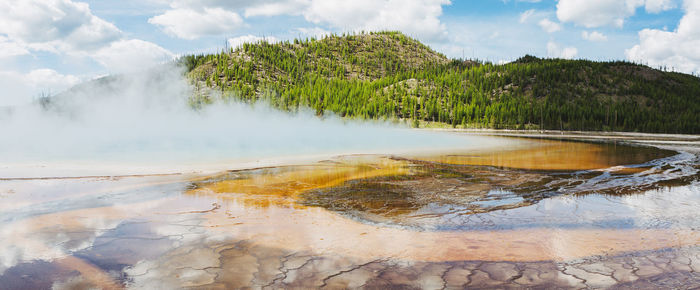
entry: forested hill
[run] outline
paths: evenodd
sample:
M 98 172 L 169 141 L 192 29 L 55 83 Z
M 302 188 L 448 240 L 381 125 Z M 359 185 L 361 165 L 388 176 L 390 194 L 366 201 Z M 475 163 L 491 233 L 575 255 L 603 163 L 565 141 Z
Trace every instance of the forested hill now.
M 345 118 L 406 120 L 415 126 L 440 123 L 459 128 L 483 128 L 546 129 L 683 133 L 700 133 L 700 79 L 691 75 L 662 71 L 626 62 L 597 62 L 581 60 L 542 59 L 528 56 L 504 65 L 449 59 L 417 41 L 397 32 L 366 33 L 277 43 L 260 42 L 225 51 L 219 54 L 185 56 L 180 61 L 188 68 L 188 76 L 198 89 L 193 101 L 198 106 L 219 96 L 252 102 L 263 100 L 282 110 L 294 111 L 306 106 L 321 114 L 332 112 Z

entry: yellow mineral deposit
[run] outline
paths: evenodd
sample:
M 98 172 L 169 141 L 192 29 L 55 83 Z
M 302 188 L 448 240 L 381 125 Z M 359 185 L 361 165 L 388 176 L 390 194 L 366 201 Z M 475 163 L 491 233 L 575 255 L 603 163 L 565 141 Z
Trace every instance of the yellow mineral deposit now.
M 444 163 L 462 165 L 477 165 L 492 166 L 521 169 L 540 170 L 583 170 L 604 169 L 629 164 L 636 164 L 667 156 L 669 152 L 647 148 L 630 148 L 626 146 L 617 146 L 613 144 L 604 144 L 551 140 L 539 140 L 533 144 L 502 151 L 485 151 L 462 155 L 446 155 L 430 157 L 420 157 L 419 159 Z M 619 170 L 625 170 L 623 166 Z
M 267 206 L 271 204 L 294 204 L 299 193 L 309 190 L 329 187 L 338 185 L 349 180 L 362 179 L 375 177 L 406 174 L 410 172 L 406 162 L 372 156 L 357 156 L 353 157 L 345 157 L 312 165 L 300 166 L 290 166 L 234 172 L 212 178 L 215 179 L 220 178 L 224 180 L 202 184 L 195 189 L 187 192 L 195 195 L 212 194 L 223 199 L 230 198 L 231 194 L 248 205 Z
M 66 287 L 91 286 L 109 289 L 125 287 L 237 287 L 274 285 L 278 287 L 296 286 L 315 287 L 330 285 L 348 287 L 382 273 L 389 273 L 382 281 L 401 284 L 400 268 L 421 267 L 434 278 L 417 279 L 425 283 L 437 279 L 437 285 L 453 281 L 477 281 L 482 273 L 507 274 L 512 263 L 531 263 L 539 271 L 553 271 L 552 281 L 568 276 L 571 270 L 540 263 L 564 263 L 589 257 L 603 257 L 696 246 L 700 245 L 700 233 L 695 228 L 682 226 L 655 227 L 535 226 L 478 230 L 446 229 L 428 230 L 393 224 L 390 218 L 385 223 L 369 222 L 333 208 L 333 204 L 322 207 L 303 205 L 304 194 L 339 188 L 350 182 L 385 180 L 392 185 L 414 177 L 407 183 L 425 193 L 439 181 L 449 188 L 463 186 L 469 190 L 489 192 L 490 184 L 460 185 L 459 175 L 442 174 L 447 181 L 425 177 L 426 164 L 485 165 L 516 170 L 512 177 L 500 177 L 505 185 L 516 186 L 538 178 L 539 171 L 601 170 L 621 174 L 649 172 L 650 166 L 625 167 L 668 156 L 667 151 L 617 147 L 613 145 L 544 140 L 527 140 L 528 145 L 498 153 L 483 151 L 468 155 L 402 157 L 382 155 L 342 156 L 311 164 L 231 171 L 208 177 L 182 175 L 50 180 L 15 180 L 2 183 L 3 199 L 12 202 L 1 207 L 6 221 L 0 231 L 0 253 L 6 273 L 18 264 L 46 261 L 61 269 L 56 275 L 67 275 L 52 285 Z M 112 254 L 129 280 L 123 281 L 96 262 Z M 385 202 L 367 195 L 368 200 L 355 202 L 357 212 L 375 206 L 368 203 Z M 81 207 L 74 202 L 96 197 L 105 205 L 98 207 Z M 399 212 L 395 218 L 420 217 L 423 209 Z M 664 217 L 665 212 L 654 212 L 661 222 L 678 223 L 677 217 Z M 502 175 L 501 171 L 490 173 L 479 168 L 478 174 Z M 626 269 L 622 262 L 606 266 Z M 574 286 L 581 281 L 568 279 L 571 284 L 552 284 Z M 352 272 L 344 281 L 335 276 Z M 604 218 L 615 222 L 615 212 Z M 448 275 L 448 264 L 457 271 Z M 630 272 L 628 281 L 634 281 L 635 273 Z M 8 259 L 9 252 L 20 259 Z M 464 261 L 479 261 L 472 266 Z M 312 281 L 299 285 L 294 281 Z M 53 205 L 50 210 L 44 210 L 47 204 Z

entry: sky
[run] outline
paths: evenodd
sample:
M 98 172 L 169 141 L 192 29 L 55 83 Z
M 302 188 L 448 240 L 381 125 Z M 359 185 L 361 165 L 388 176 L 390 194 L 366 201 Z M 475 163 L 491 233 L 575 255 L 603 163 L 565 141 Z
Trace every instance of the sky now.
M 427 44 L 450 57 L 479 59 L 500 63 L 512 61 L 526 54 L 543 57 L 602 60 L 625 60 L 687 73 L 700 74 L 700 0 L 350 0 L 123 0 L 119 1 L 53 0 L 0 0 L 0 106 L 15 105 L 29 102 L 41 95 L 54 94 L 81 82 L 110 74 L 125 73 L 169 61 L 184 54 L 220 51 L 224 48 L 262 39 L 272 42 L 297 38 L 320 37 L 333 33 L 385 30 L 398 30 Z

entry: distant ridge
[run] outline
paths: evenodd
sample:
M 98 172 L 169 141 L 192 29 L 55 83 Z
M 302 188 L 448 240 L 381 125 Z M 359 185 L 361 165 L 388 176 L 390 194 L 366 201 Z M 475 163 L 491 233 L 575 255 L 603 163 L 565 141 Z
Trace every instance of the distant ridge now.
M 330 112 L 346 118 L 398 120 L 422 127 L 539 129 L 676 133 L 700 134 L 700 79 L 692 75 L 663 71 L 624 61 L 600 62 L 581 60 L 543 59 L 527 55 L 511 63 L 499 65 L 473 60 L 450 59 L 400 32 L 374 32 L 271 43 L 262 41 L 210 55 L 192 55 L 183 57 L 178 61 L 187 69 L 187 75 L 198 92 L 192 98 L 192 105 L 201 106 L 214 101 L 219 97 L 254 102 L 262 100 L 281 110 L 296 111 L 307 106 L 320 115 Z

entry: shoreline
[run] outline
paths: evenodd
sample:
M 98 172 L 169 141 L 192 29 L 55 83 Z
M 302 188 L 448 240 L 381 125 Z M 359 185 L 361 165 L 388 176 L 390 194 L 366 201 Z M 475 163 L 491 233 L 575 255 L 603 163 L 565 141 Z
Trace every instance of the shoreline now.
M 502 136 L 525 137 L 548 137 L 552 138 L 556 137 L 581 138 L 595 138 L 615 140 L 639 139 L 644 140 L 669 141 L 679 141 L 696 142 L 700 145 L 700 134 L 679 134 L 657 133 L 623 132 L 582 131 L 541 130 L 523 130 L 501 129 L 467 129 L 445 128 L 417 128 L 413 130 L 426 131 L 448 132 L 469 133 L 475 135 Z
M 633 132 L 613 132 L 579 131 L 543 130 L 521 130 L 499 129 L 415 129 L 420 130 L 443 132 L 449 132 L 459 134 L 465 134 L 477 136 L 491 136 L 521 138 L 573 141 L 592 142 L 621 142 L 633 145 L 638 145 L 647 146 L 679 152 L 688 152 L 700 154 L 700 135 L 690 134 L 641 133 Z
M 572 131 L 550 130 L 523 130 L 501 129 L 467 129 L 445 128 L 417 128 L 413 130 L 455 132 L 472 133 L 478 135 L 484 134 L 487 135 L 510 136 L 570 136 L 620 138 L 639 138 L 659 140 L 679 140 L 696 141 L 700 142 L 700 134 L 679 134 L 657 133 L 624 132 L 618 131 L 611 132 L 595 131 Z
M 148 164 L 140 163 L 128 164 L 94 161 L 83 162 L 79 161 L 51 162 L 7 163 L 0 165 L 0 181 L 39 180 L 113 178 L 147 177 L 156 176 L 206 176 L 228 171 L 307 164 L 354 155 L 415 155 L 438 154 L 451 151 L 443 148 L 439 150 L 422 149 L 402 150 L 390 153 L 377 150 L 368 150 L 364 152 L 356 152 L 350 151 L 298 156 L 280 156 L 276 157 L 230 160 L 207 163 L 195 163 L 189 162 L 179 163 Z M 700 153 L 700 135 L 612 132 L 564 131 L 548 130 L 544 131 L 536 130 L 482 129 L 444 129 L 438 128 L 422 129 L 410 129 L 420 131 L 428 131 L 477 136 L 575 141 L 593 142 L 618 141 L 676 151 L 685 151 Z M 474 150 L 478 151 L 489 150 L 508 149 L 512 146 L 528 146 L 524 143 L 520 144 L 515 143 L 508 146 L 501 144 L 492 148 L 481 146 L 471 146 L 474 148 L 454 148 L 455 151 L 466 150 Z

